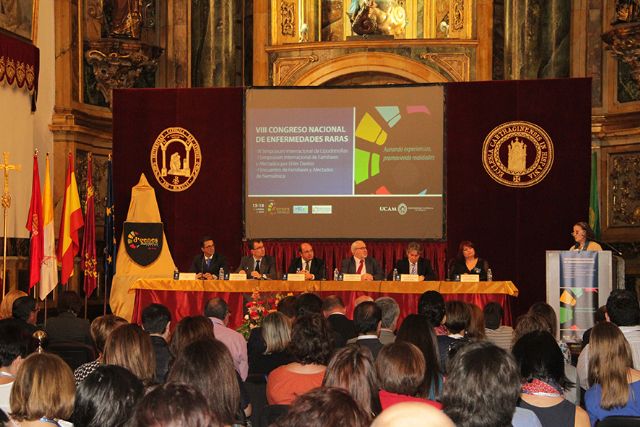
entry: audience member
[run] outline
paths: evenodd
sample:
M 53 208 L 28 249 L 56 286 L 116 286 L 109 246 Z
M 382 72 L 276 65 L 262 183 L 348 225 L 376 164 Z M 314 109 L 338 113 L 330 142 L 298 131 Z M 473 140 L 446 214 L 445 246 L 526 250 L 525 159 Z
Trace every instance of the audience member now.
M 471 303 L 468 303 L 469 308 L 471 316 L 468 328 L 466 332 L 466 337 L 472 340 L 482 340 L 486 339 L 486 336 L 484 324 L 484 317 L 482 309 L 475 304 Z
M 171 355 L 168 343 L 170 334 L 171 314 L 166 306 L 159 304 L 152 304 L 143 309 L 141 317 L 142 323 L 142 327 L 149 333 L 155 354 L 156 364 L 155 382 L 159 384 L 163 383 L 168 372 Z
M 268 377 L 266 393 L 269 404 L 290 404 L 298 396 L 312 389 L 321 385 L 332 350 L 332 345 L 327 325 L 323 317 L 319 314 L 310 314 L 297 318 L 293 325 L 292 334 L 288 349 L 295 362 L 281 366 L 272 371 Z
M 504 325 L 502 323 L 504 312 L 501 305 L 496 302 L 489 302 L 483 308 L 485 327 L 486 338 L 499 347 L 509 351 L 511 346 L 511 342 L 513 334 L 513 327 Z
M 446 335 L 449 333 L 444 324 L 446 317 L 445 303 L 441 294 L 436 291 L 427 291 L 422 294 L 419 300 L 417 310 L 418 310 L 418 314 L 426 316 L 430 323 L 432 325 L 437 336 Z
M 380 333 L 382 314 L 381 310 L 373 301 L 366 301 L 357 305 L 354 311 L 354 323 L 358 335 L 353 342 L 361 346 L 367 347 L 371 352 L 375 361 L 383 345 L 378 338 Z
M 523 336 L 531 332 L 540 331 L 546 331 L 551 333 L 548 328 L 548 324 L 544 319 L 539 316 L 534 314 L 529 313 L 519 316 L 516 322 L 511 343 L 511 347 Z
M 396 340 L 395 332 L 400 312 L 400 308 L 397 302 L 391 297 L 384 296 L 375 300 L 376 305 L 380 308 L 382 313 L 381 324 L 379 339 L 383 345 L 392 343 Z
M 533 411 L 538 417 L 543 427 L 566 426 L 589 427 L 589 420 L 586 412 L 564 398 L 565 391 L 575 386 L 565 376 L 563 355 L 554 338 L 548 331 L 536 331 L 525 335 L 516 342 L 513 348 L 513 354 L 519 366 L 522 381 L 521 398 L 518 406 Z
M 291 326 L 287 317 L 283 314 L 279 312 L 271 312 L 263 320 L 261 330 L 263 339 L 266 345 L 266 349 L 263 353 L 255 354 L 249 353 L 249 374 L 255 374 L 268 375 L 271 371 L 280 366 L 288 364 L 293 361 L 287 347 L 291 339 Z
M 247 345 L 243 335 L 228 327 L 230 313 L 226 301 L 218 296 L 208 301 L 204 310 L 204 315 L 211 320 L 215 337 L 226 345 L 232 356 L 235 368 L 240 375 L 243 381 L 246 380 L 248 373 L 248 364 Z
M 341 263 L 341 272 L 344 274 L 357 274 L 361 276 L 361 280 L 365 281 L 380 280 L 384 280 L 384 271 L 380 266 L 377 260 L 371 257 L 368 257 L 368 252 L 365 242 L 358 240 L 351 243 L 351 257 L 343 259 Z
M 353 305 L 354 310 L 360 304 L 364 302 L 374 302 L 373 298 L 371 296 L 364 294 L 359 296 L 354 300 Z
M 211 325 L 211 320 L 204 316 L 188 316 L 181 319 L 177 324 L 171 338 L 170 345 L 171 354 L 175 357 L 178 357 L 186 346 L 200 339 L 215 339 L 214 331 Z
M 437 338 L 441 366 L 446 368 L 449 353 L 458 346 L 464 344 L 470 340 L 465 337 L 471 318 L 471 311 L 467 303 L 460 301 L 449 301 L 445 304 L 446 310 L 446 320 L 445 324 L 449 333 L 446 335 L 439 335 Z
M 9 291 L 2 299 L 0 306 L 0 320 L 4 319 L 8 319 L 13 317 L 13 304 L 16 299 L 23 297 L 27 297 L 28 294 L 20 290 L 15 289 Z
M 90 345 L 92 344 L 90 332 L 90 322 L 86 319 L 77 317 L 82 312 L 82 301 L 76 292 L 72 291 L 64 291 L 59 298 L 58 305 L 58 316 L 47 319 L 46 330 L 50 343 L 71 341 L 72 342 L 78 342 Z
M 447 368 L 448 372 L 447 380 L 444 384 L 441 400 L 445 414 L 449 416 L 457 427 L 529 427 L 540 426 L 540 422 L 533 412 L 520 408 L 516 408 L 520 393 L 520 377 L 517 365 L 511 354 L 487 341 L 480 341 L 463 346 L 451 360 Z
M 383 347 L 376 362 L 376 368 L 380 389 L 379 394 L 381 405 L 383 410 L 396 403 L 410 401 L 417 401 L 430 404 L 441 409 L 440 403 L 426 399 L 423 388 L 425 373 L 425 361 L 421 351 L 414 345 L 408 342 L 398 340 L 398 341 Z
M 599 307 L 594 314 L 594 324 L 606 321 L 606 305 L 604 305 Z M 581 343 L 582 349 L 588 344 L 590 340 L 590 335 L 593 328 L 588 328 L 583 334 Z
M 141 401 L 137 408 L 132 426 L 138 427 L 223 427 L 223 423 L 212 413 L 203 394 L 189 385 L 168 383 L 157 387 L 146 395 Z
M 15 327 L 20 329 L 24 336 L 31 337 L 34 332 L 39 328 L 36 327 L 37 315 L 39 310 L 35 299 L 31 297 L 25 296 L 16 299 L 13 304 L 12 311 L 12 319 L 5 319 L 3 322 L 13 323 Z
M 558 320 L 555 311 L 550 305 L 545 302 L 536 302 L 529 308 L 528 313 L 536 315 L 545 320 L 548 326 L 548 330 L 557 341 L 558 345 L 560 348 L 567 364 L 571 364 L 571 354 L 568 345 L 559 337 L 558 326 Z
M 5 323 L 0 326 L 0 409 L 8 413 L 10 405 L 10 395 L 18 370 L 27 354 L 28 341 L 18 330 Z
M 378 393 L 378 385 L 374 362 L 370 352 L 363 347 L 352 345 L 336 351 L 330 361 L 325 374 L 322 385 L 325 387 L 338 387 L 347 390 L 358 404 L 368 413 L 373 416 L 380 414 L 381 408 Z
M 99 367 L 86 378 L 76 389 L 74 410 L 70 420 L 78 427 L 125 427 L 133 416 L 137 405 L 144 394 L 144 387 L 142 383 L 136 376 L 126 369 L 116 365 L 108 365 Z
M 75 381 L 77 386 L 81 382 L 100 365 L 103 359 L 104 348 L 108 337 L 113 330 L 120 326 L 128 323 L 125 319 L 114 315 L 104 315 L 96 318 L 91 322 L 90 329 L 90 333 L 95 347 L 98 353 L 97 359 L 91 362 L 86 363 L 77 368 L 74 372 Z
M 262 327 L 259 326 L 251 329 L 247 345 L 249 364 L 251 364 L 251 355 L 262 354 L 266 351 L 266 344 L 262 336 Z M 296 316 L 296 311 L 297 309 L 296 304 L 297 296 L 289 295 L 279 301 L 277 305 L 277 311 L 285 315 L 290 325 L 292 324 Z
M 73 373 L 67 364 L 57 355 L 46 353 L 36 353 L 27 357 L 19 368 L 10 397 L 11 420 L 22 426 L 48 426 L 52 424 L 59 425 L 60 421 L 68 420 L 73 412 L 75 387 Z
M 141 380 L 145 387 L 149 387 L 154 383 L 156 368 L 155 356 L 152 343 L 149 336 L 141 327 L 136 324 L 125 324 L 113 330 L 107 339 L 104 350 L 104 358 L 103 363 L 107 365 L 115 365 L 123 367 L 129 370 Z
M 242 411 L 241 402 L 240 380 L 234 366 L 231 354 L 226 346 L 218 340 L 204 339 L 189 344 L 177 358 L 172 366 L 167 378 L 167 382 L 190 385 L 203 394 L 208 403 L 209 408 L 224 425 L 230 425 L 243 420 L 245 415 Z
M 433 427 L 455 427 L 452 421 L 441 411 L 428 404 L 417 402 L 401 402 L 387 409 L 372 422 L 371 427 L 422 427 L 426 426 Z
M 357 334 L 355 327 L 354 322 L 346 316 L 346 308 L 341 298 L 336 295 L 330 295 L 323 300 L 322 311 L 326 319 L 329 326 L 334 333 L 334 343 L 336 348 L 344 347 L 349 340 L 355 338 Z
M 361 408 L 348 392 L 340 388 L 328 387 L 330 388 L 317 388 L 297 398 L 289 410 L 287 414 L 277 420 L 273 427 L 340 427 L 344 426 L 355 427 L 368 427 L 371 421 L 370 415 Z
M 593 327 L 590 339 L 589 370 L 589 383 L 591 387 L 585 394 L 585 406 L 592 425 L 609 416 L 640 416 L 640 371 L 634 368 L 631 348 L 620 329 L 614 324 L 610 322 L 600 322 Z
M 426 316 L 414 314 L 410 314 L 404 320 L 397 334 L 396 342 L 408 342 L 415 345 L 422 353 L 425 360 L 425 374 L 420 393 L 431 400 L 438 400 L 441 392 L 443 379 L 439 357 L 438 347 L 434 331 Z
M 297 296 L 296 303 L 296 316 L 299 317 L 310 314 L 318 314 L 322 313 L 322 307 L 323 301 L 317 294 L 309 292 L 305 292 Z

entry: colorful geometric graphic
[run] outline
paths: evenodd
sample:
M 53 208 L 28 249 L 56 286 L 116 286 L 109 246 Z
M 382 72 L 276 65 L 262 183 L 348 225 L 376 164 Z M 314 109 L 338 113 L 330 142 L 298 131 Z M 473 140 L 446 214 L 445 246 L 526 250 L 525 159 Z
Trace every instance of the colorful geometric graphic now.
M 573 306 L 576 304 L 577 300 L 571 294 L 571 293 L 566 290 L 564 290 L 561 295 L 560 297 L 560 301 L 565 304 Z
M 355 148 L 355 168 L 354 175 L 355 183 L 358 184 L 367 180 L 370 176 L 374 176 L 380 174 L 380 157 L 378 154 Z
M 391 129 L 401 118 L 400 111 L 399 107 L 395 106 L 381 106 L 379 107 L 375 107 L 379 113 L 385 120 L 388 124 Z
M 559 310 L 560 310 L 559 315 L 560 319 L 559 320 L 561 324 L 568 323 L 570 323 L 572 319 L 573 321 L 573 316 L 574 314 L 572 309 L 563 307 L 561 306 Z
M 365 113 L 357 127 L 356 132 L 357 137 L 369 142 L 374 143 L 378 145 L 383 145 L 386 141 L 388 134 L 381 127 L 376 121 L 369 113 Z

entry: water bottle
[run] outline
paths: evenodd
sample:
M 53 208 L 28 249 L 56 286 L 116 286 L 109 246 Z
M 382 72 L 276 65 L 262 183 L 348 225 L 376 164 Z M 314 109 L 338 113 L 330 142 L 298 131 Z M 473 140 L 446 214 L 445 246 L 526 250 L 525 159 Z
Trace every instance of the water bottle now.
M 224 280 L 224 268 L 221 267 L 219 270 L 218 275 L 218 280 Z
M 288 276 L 287 273 L 284 273 L 282 277 L 283 282 L 284 281 L 287 281 Z
M 398 271 L 397 268 L 394 268 L 392 273 L 393 281 L 398 281 L 400 280 L 400 276 Z
M 487 281 L 491 282 L 492 281 L 493 281 L 492 271 L 489 267 L 489 269 L 487 269 Z
M 338 281 L 340 280 L 340 276 L 338 268 L 335 268 L 333 272 L 333 279 L 334 281 Z
M 176 267 L 174 270 L 173 276 L 173 280 L 179 280 L 179 271 Z

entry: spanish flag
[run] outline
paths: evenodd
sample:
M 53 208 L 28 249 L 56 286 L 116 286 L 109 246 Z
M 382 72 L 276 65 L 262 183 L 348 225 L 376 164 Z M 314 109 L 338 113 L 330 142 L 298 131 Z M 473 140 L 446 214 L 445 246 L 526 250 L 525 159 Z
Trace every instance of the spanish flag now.
M 73 165 L 73 157 L 70 152 L 68 156 L 69 162 L 67 170 L 61 222 L 59 232 L 57 252 L 57 258 L 61 265 L 61 276 L 60 283 L 67 284 L 69 279 L 73 274 L 74 268 L 74 258 L 80 249 L 78 231 L 83 225 L 83 218 Z

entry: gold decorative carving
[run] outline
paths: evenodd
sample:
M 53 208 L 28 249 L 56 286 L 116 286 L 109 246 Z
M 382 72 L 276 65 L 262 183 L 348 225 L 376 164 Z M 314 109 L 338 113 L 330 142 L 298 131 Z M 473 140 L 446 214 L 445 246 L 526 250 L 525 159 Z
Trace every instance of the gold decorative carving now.
M 455 0 L 453 6 L 453 15 L 452 24 L 454 31 L 458 32 L 464 30 L 464 11 L 465 9 L 464 4 L 464 0 Z
M 280 5 L 281 32 L 282 36 L 295 36 L 295 6 L 293 2 L 285 2 L 283 1 Z
M 602 35 L 604 42 L 608 44 L 612 52 L 620 59 L 631 67 L 631 73 L 634 80 L 640 85 L 640 21 L 627 24 L 619 24 L 613 29 Z
M 273 69 L 273 82 L 275 86 L 279 86 L 289 84 L 289 80 L 300 70 L 309 64 L 318 61 L 318 56 L 314 55 L 309 55 L 309 56 L 286 58 L 279 58 L 274 62 Z
M 422 53 L 419 58 L 430 61 L 438 65 L 448 73 L 454 81 L 469 81 L 470 77 L 470 59 L 468 55 L 464 53 Z
M 640 194 L 637 190 L 640 186 L 640 152 L 624 152 L 622 153 L 611 154 L 609 161 L 609 226 L 613 227 L 636 226 L 640 226 Z

